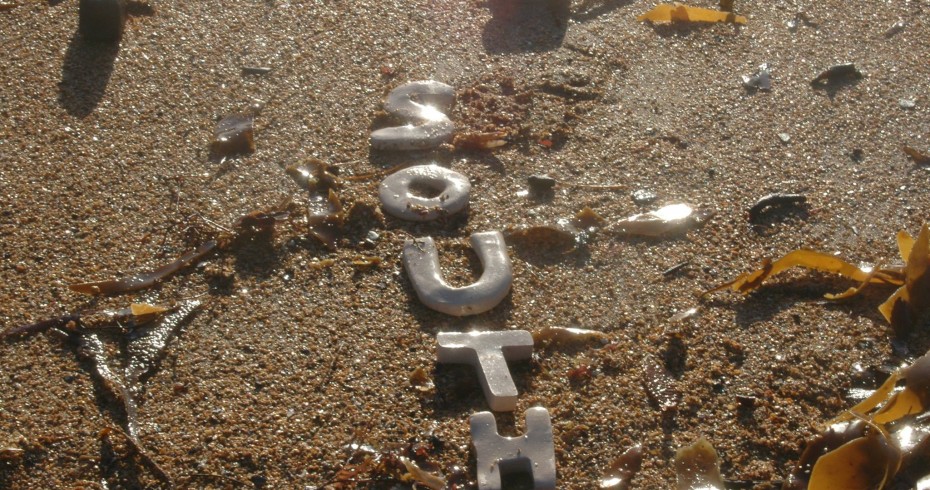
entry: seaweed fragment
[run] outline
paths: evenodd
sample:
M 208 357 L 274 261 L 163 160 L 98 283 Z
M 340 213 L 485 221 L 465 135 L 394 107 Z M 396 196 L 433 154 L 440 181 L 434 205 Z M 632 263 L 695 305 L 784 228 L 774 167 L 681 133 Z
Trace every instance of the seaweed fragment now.
M 638 444 L 629 448 L 611 464 L 608 470 L 599 483 L 599 488 L 609 490 L 629 490 L 632 486 L 632 481 L 641 468 L 644 455 L 642 445 Z
M 341 227 L 345 222 L 346 214 L 342 203 L 339 197 L 333 189 L 329 189 L 325 198 L 318 195 L 312 199 L 308 208 L 307 220 L 308 224 L 308 233 L 330 250 L 335 250 Z
M 340 187 L 342 184 L 339 178 L 339 167 L 326 163 L 316 158 L 312 158 L 301 164 L 293 164 L 286 167 L 285 172 L 302 188 L 308 191 L 313 192 Z
M 145 289 L 157 285 L 179 271 L 198 261 L 214 250 L 217 246 L 217 242 L 212 240 L 203 244 L 198 248 L 186 253 L 176 260 L 153 271 L 135 274 L 121 279 L 73 284 L 68 286 L 72 291 L 90 295 L 116 295 Z
M 925 166 L 930 165 L 930 155 L 924 153 L 912 147 L 906 145 L 902 147 L 902 151 L 906 154 L 908 158 L 912 160 L 916 165 Z
M 725 487 L 723 479 L 720 473 L 718 456 L 714 448 L 705 438 L 701 437 L 691 445 L 680 448 L 676 451 L 674 462 L 676 477 L 676 490 L 723 490 Z
M 737 24 L 746 24 L 746 17 L 733 14 L 732 12 L 727 12 L 684 5 L 676 2 L 672 4 L 659 4 L 651 10 L 637 17 L 638 21 L 648 21 L 656 23 L 683 22 L 697 22 L 710 23 L 723 22 Z
M 589 342 L 594 341 L 607 342 L 608 336 L 603 332 L 587 329 L 568 327 L 545 327 L 532 332 L 533 339 L 535 343 L 546 344 L 550 346 L 555 346 Z
M 502 131 L 494 132 L 464 132 L 456 134 L 451 144 L 458 150 L 491 150 L 507 145 L 506 138 L 508 134 Z
M 901 256 L 905 261 L 903 285 L 886 301 L 878 309 L 891 325 L 896 334 L 900 338 L 906 337 L 918 323 L 924 320 L 930 307 L 930 248 L 930 227 L 925 223 L 922 227 L 916 240 L 903 230 L 898 233 L 898 245 Z
M 643 383 L 649 400 L 662 412 L 673 411 L 677 410 L 678 403 L 680 399 L 681 394 L 677 388 L 674 378 L 664 366 L 651 357 L 647 357 L 643 363 Z
M 211 144 L 211 154 L 215 157 L 228 157 L 243 154 L 247 154 L 255 152 L 254 131 L 254 116 L 250 114 L 240 113 L 227 116 L 218 122 L 214 132 L 214 138 Z

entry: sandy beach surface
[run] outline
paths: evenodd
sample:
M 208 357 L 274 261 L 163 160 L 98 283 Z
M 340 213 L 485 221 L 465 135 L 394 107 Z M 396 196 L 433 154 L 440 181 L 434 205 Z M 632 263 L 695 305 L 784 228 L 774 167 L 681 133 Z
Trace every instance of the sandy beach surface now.
M 723 476 L 747 488 L 776 488 L 822 424 L 853 404 L 850 387 L 874 388 L 891 368 L 927 351 L 930 339 L 924 332 L 896 341 L 876 308 L 892 291 L 882 287 L 839 303 L 821 297 L 853 285 L 829 275 L 791 271 L 748 297 L 722 291 L 701 302 L 699 293 L 799 247 L 834 253 L 854 263 L 889 264 L 899 261 L 894 233 L 903 228 L 915 235 L 930 211 L 929 170 L 906 158 L 902 145 L 930 153 L 930 4 L 923 0 L 735 2 L 747 24 L 654 26 L 635 19 L 656 4 L 645 0 L 591 0 L 571 3 L 451 0 L 173 1 L 134 3 L 119 47 L 86 44 L 77 33 L 78 1 L 8 0 L 0 18 L 0 325 L 3 329 L 83 310 L 203 301 L 138 388 L 138 440 L 142 450 L 182 488 L 321 488 L 333 482 L 360 445 L 387 452 L 419 447 L 462 489 L 476 478 L 467 417 L 488 407 L 471 368 L 435 364 L 437 332 L 577 327 L 605 332 L 607 340 L 536 346 L 532 360 L 511 364 L 520 394 L 515 414 L 497 414 L 502 433 L 521 433 L 526 408 L 544 406 L 552 416 L 559 488 L 593 489 L 613 460 L 637 443 L 646 454 L 632 488 L 671 488 L 675 450 L 704 437 L 718 450 Z M 0 448 L 14 449 L 0 465 L 1 488 L 154 488 L 167 485 L 119 434 L 127 417 L 72 341 L 47 332 L 0 342 Z M 704 225 L 667 238 L 629 238 L 606 226 L 568 252 L 543 243 L 510 243 L 514 280 L 511 295 L 487 314 L 458 318 L 429 310 L 417 299 L 400 258 L 406 238 L 434 237 L 448 281 L 468 285 L 482 270 L 467 241 L 474 232 L 553 223 L 589 207 L 610 223 L 671 203 L 686 203 L 714 214 Z M 458 101 L 449 115 L 459 132 L 505 131 L 507 144 L 490 152 L 455 148 L 401 153 L 370 150 L 369 133 L 393 123 L 381 112 L 385 94 L 404 82 L 426 78 L 453 85 Z M 381 172 L 396 165 L 435 162 L 468 176 L 473 187 L 468 215 L 413 225 L 382 214 L 377 198 Z M 244 214 L 289 202 L 291 214 L 268 235 L 238 240 L 152 289 L 99 299 L 76 293 L 67 285 L 153 270 L 229 229 Z M 312 158 L 340 166 L 340 200 L 361 210 L 330 250 L 307 233 L 306 194 L 284 170 Z M 258 103 L 254 153 L 220 161 L 209 154 L 216 122 Z M 751 226 L 746 212 L 760 197 L 775 192 L 804 194 L 808 204 L 772 210 Z M 648 367 L 667 368 L 678 407 L 664 410 L 649 393 Z M 820 71 L 841 62 L 854 62 L 864 77 L 821 89 L 809 83 Z M 546 173 L 559 182 L 551 197 L 526 196 L 528 176 Z M 741 80 L 766 62 L 772 69 L 771 91 L 745 89 Z M 103 335 L 114 368 L 126 362 L 118 335 Z M 357 488 L 391 488 L 395 483 L 360 481 Z M 635 190 L 655 194 L 653 202 L 633 201 Z M 352 263 L 359 257 L 378 257 L 370 268 Z M 697 307 L 697 314 L 675 322 L 675 314 Z M 254 65 L 272 69 L 263 75 L 242 72 Z

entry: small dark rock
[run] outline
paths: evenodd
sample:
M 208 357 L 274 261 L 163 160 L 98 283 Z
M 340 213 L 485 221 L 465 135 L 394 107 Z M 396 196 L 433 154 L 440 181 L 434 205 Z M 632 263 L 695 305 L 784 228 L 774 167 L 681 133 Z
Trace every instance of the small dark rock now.
M 112 43 L 118 43 L 122 36 L 126 18 L 126 6 L 124 0 L 81 0 L 79 6 L 79 31 L 85 40 Z
M 826 85 L 848 80 L 861 79 L 863 76 L 854 63 L 845 63 L 832 66 L 821 73 L 810 82 L 813 86 Z
M 752 396 L 744 395 L 736 395 L 735 397 L 741 409 L 751 409 L 755 407 L 757 402 L 757 398 Z
M 529 187 L 529 191 L 531 195 L 538 196 L 544 195 L 550 193 L 553 189 L 557 182 L 555 179 L 545 174 L 540 175 L 531 175 L 527 180 Z

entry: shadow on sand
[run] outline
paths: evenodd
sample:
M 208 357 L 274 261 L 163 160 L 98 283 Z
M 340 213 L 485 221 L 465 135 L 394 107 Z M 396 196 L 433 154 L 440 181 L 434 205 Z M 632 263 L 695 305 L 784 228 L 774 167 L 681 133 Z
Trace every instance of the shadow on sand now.
M 102 99 L 114 68 L 114 62 L 119 50 L 119 43 L 101 43 L 85 41 L 79 32 L 75 31 L 72 37 L 63 63 L 61 81 L 59 85 L 59 103 L 72 116 L 84 118 L 94 111 Z

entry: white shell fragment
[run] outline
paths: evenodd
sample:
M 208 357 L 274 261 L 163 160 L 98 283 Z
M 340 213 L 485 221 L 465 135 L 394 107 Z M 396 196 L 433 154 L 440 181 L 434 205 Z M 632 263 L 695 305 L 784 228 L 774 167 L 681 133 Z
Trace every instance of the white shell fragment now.
M 701 224 L 706 217 L 702 213 L 698 213 L 690 206 L 686 204 L 672 204 L 651 212 L 634 215 L 617 223 L 616 228 L 621 234 L 655 237 L 685 232 L 693 226 Z
M 439 363 L 470 364 L 476 368 L 485 396 L 492 410 L 497 411 L 511 411 L 515 410 L 518 393 L 506 361 L 528 359 L 532 354 L 534 342 L 532 336 L 528 331 L 478 332 L 460 333 L 448 332 L 439 333 L 437 337 L 438 344 L 437 357 Z
M 758 71 L 753 76 L 742 76 L 743 84 L 744 87 L 750 89 L 756 89 L 764 91 L 768 91 L 771 90 L 771 73 L 767 63 L 764 63 L 759 66 Z
M 403 260 L 406 271 L 419 298 L 427 307 L 454 316 L 475 315 L 492 309 L 506 297 L 512 284 L 512 270 L 503 235 L 498 231 L 473 233 L 470 240 L 472 247 L 478 256 L 483 268 L 482 276 L 474 284 L 457 288 L 446 283 L 442 276 L 436 247 L 431 237 L 407 240 L 404 247 Z
M 446 115 L 454 103 L 455 95 L 453 87 L 436 81 L 414 81 L 400 86 L 391 91 L 384 105 L 384 110 L 395 116 L 412 122 L 408 125 L 380 129 L 371 133 L 370 141 L 372 148 L 383 150 L 414 150 L 435 148 L 451 140 L 454 128 L 454 124 Z
M 521 437 L 503 437 L 498 434 L 494 415 L 490 412 L 482 412 L 472 415 L 470 419 L 470 428 L 477 461 L 478 490 L 502 490 L 502 474 L 526 472 L 532 473 L 535 490 L 556 490 L 556 471 L 552 427 L 548 411 L 541 407 L 532 407 L 525 412 L 526 424 L 526 433 Z
M 395 217 L 410 221 L 428 221 L 459 212 L 468 205 L 471 186 L 467 178 L 459 173 L 437 165 L 418 165 L 401 170 L 390 175 L 382 181 L 379 193 L 381 202 L 386 212 Z

